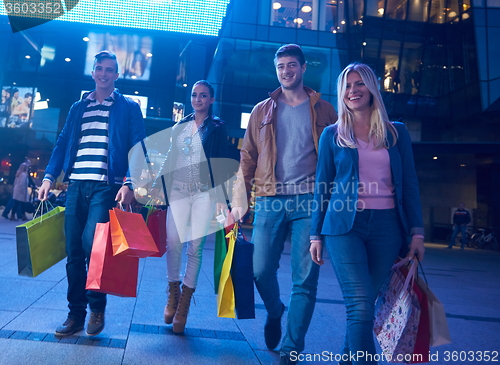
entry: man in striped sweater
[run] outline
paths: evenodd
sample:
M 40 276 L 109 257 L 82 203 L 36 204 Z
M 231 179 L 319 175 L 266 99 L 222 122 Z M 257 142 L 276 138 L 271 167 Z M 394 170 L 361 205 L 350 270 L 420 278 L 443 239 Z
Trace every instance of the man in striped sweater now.
M 83 330 L 88 305 L 91 311 L 91 315 L 87 325 L 87 335 L 94 336 L 100 333 L 104 327 L 104 314 L 106 303 L 106 294 L 85 290 L 88 267 L 96 224 L 109 222 L 109 210 L 118 202 L 129 204 L 134 196 L 128 157 L 129 149 L 146 137 L 144 122 L 138 104 L 120 94 L 115 88 L 115 82 L 119 75 L 116 56 L 108 51 L 101 51 L 95 57 L 92 74 L 96 85 L 95 90 L 87 93 L 71 107 L 65 124 L 60 134 L 45 173 L 42 185 L 39 191 L 39 200 L 46 200 L 51 186 L 64 169 L 64 181 L 69 181 L 65 214 L 65 228 L 67 257 L 68 301 L 69 313 L 66 321 L 55 330 L 56 336 L 67 336 Z

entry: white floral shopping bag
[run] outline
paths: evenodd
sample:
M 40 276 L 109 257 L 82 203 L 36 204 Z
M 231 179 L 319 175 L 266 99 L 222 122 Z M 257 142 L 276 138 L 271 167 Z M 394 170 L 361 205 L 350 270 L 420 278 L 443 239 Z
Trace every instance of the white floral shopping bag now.
M 389 362 L 400 363 L 405 362 L 409 363 L 411 359 L 409 355 L 413 354 L 420 316 L 420 309 L 417 296 L 412 289 L 417 263 L 413 261 L 410 265 L 408 275 L 405 277 L 399 268 L 407 261 L 401 261 L 393 266 L 390 278 L 383 286 L 380 291 L 375 310 L 374 332 L 381 347 L 384 355 Z

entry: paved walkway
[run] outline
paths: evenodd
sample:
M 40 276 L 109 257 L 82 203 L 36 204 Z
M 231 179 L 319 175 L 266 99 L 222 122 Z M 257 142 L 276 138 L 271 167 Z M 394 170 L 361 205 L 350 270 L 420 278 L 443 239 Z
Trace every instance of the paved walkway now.
M 66 283 L 64 260 L 35 278 L 17 276 L 15 224 L 0 217 L 0 365 L 29 364 L 127 364 L 209 364 L 249 365 L 254 364 L 279 364 L 279 354 L 266 348 L 263 337 L 263 330 L 266 314 L 260 298 L 256 292 L 256 320 L 235 320 L 216 317 L 216 297 L 213 293 L 213 237 L 209 237 L 205 247 L 203 265 L 197 290 L 195 294 L 196 305 L 192 304 L 185 336 L 174 336 L 170 327 L 161 321 L 166 298 L 165 258 L 149 258 L 141 260 L 137 298 L 123 298 L 108 296 L 105 330 L 98 336 L 90 339 L 84 333 L 59 340 L 53 334 L 54 329 L 63 322 L 67 314 Z M 453 343 L 431 349 L 434 364 L 486 364 L 494 361 L 480 361 L 478 356 L 495 356 L 496 363 L 500 360 L 500 253 L 475 249 L 447 250 L 444 245 L 428 244 L 424 266 L 430 286 L 445 306 Z M 330 263 L 328 259 L 321 270 L 317 304 L 306 340 L 306 354 L 337 354 L 341 349 L 345 328 L 345 312 L 341 295 Z M 290 255 L 288 246 L 283 256 L 279 276 L 282 300 L 287 304 L 291 286 Z M 318 360 L 304 361 L 300 364 L 337 363 Z

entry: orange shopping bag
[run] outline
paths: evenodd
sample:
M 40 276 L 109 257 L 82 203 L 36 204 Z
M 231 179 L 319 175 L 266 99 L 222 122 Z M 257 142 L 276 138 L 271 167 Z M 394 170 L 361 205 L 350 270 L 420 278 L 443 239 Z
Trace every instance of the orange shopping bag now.
M 97 223 L 94 238 L 86 284 L 86 289 L 89 290 L 125 297 L 136 297 L 136 292 L 138 277 L 138 273 L 139 259 L 135 257 L 117 256 L 113 256 L 113 252 L 110 233 L 110 223 Z
M 128 212 L 115 208 L 110 211 L 110 225 L 113 253 L 115 256 L 120 255 L 144 258 L 158 253 L 159 252 L 154 240 L 141 214 Z

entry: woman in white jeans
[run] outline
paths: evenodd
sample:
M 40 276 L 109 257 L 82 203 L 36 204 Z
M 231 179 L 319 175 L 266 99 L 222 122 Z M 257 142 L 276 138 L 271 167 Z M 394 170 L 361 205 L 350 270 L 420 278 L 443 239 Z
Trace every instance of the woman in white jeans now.
M 210 159 L 227 157 L 227 130 L 224 122 L 212 114 L 212 105 L 214 101 L 214 90 L 211 84 L 204 80 L 199 80 L 192 87 L 191 102 L 194 112 L 175 124 L 171 131 L 170 148 L 158 176 L 166 177 L 169 206 L 167 217 L 167 258 L 168 298 L 164 313 L 164 321 L 168 324 L 173 323 L 173 333 L 184 332 L 192 294 L 195 291 L 201 266 L 203 248 L 216 205 L 214 190 L 217 179 L 213 176 Z M 181 273 L 182 253 L 183 246 L 187 241 L 187 263 L 183 278 Z

